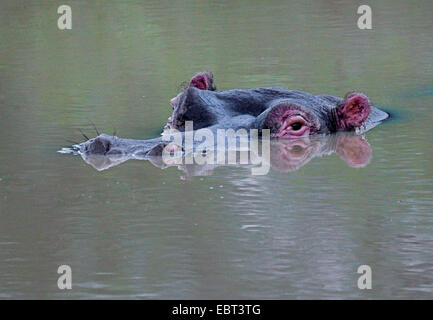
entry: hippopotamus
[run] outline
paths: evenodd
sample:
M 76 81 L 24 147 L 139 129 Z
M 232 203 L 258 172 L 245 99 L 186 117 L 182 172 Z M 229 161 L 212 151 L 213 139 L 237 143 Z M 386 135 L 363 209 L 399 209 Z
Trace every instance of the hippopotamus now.
M 196 74 L 179 94 L 170 100 L 173 111 L 164 128 L 162 136 L 154 139 L 146 140 L 123 139 L 118 137 L 102 134 L 79 145 L 80 153 L 88 155 L 124 155 L 133 154 L 139 157 L 158 155 L 167 144 L 164 140 L 163 136 L 175 131 L 184 135 L 188 128 L 187 123 L 192 123 L 192 131 L 207 129 L 213 131 L 220 129 L 235 129 L 256 130 L 260 136 L 262 132 L 269 132 L 270 139 L 298 139 L 318 135 L 329 135 L 340 131 L 362 133 L 374 127 L 389 117 L 388 113 L 373 106 L 365 94 L 358 92 L 351 92 L 347 94 L 343 98 L 325 94 L 315 95 L 300 91 L 269 87 L 264 87 L 252 89 L 235 89 L 218 91 L 214 82 L 214 78 L 211 72 L 205 71 Z

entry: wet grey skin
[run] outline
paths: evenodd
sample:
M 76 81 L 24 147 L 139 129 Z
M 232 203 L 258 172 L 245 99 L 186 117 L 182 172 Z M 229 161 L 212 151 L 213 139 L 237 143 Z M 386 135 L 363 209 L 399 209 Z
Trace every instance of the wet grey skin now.
M 283 106 L 290 105 L 306 113 L 316 125 L 315 134 L 331 134 L 342 130 L 338 129 L 337 111 L 345 102 L 344 98 L 327 95 L 314 95 L 305 92 L 275 88 L 239 89 L 220 91 L 203 90 L 190 86 L 181 95 L 178 103 L 174 108 L 173 113 L 164 129 L 176 129 L 182 132 L 185 130 L 185 121 L 192 121 L 195 129 L 207 128 L 215 132 L 219 129 L 258 129 L 259 133 L 262 129 L 271 129 L 271 135 L 277 128 L 269 127 L 271 115 Z M 79 145 L 80 153 L 88 155 L 118 155 L 135 154 L 139 156 L 148 156 L 160 154 L 163 147 L 169 143 L 162 141 L 162 137 L 146 140 L 123 139 L 115 136 L 102 134 Z M 371 105 L 370 112 L 367 119 L 359 127 L 345 129 L 345 131 L 355 131 L 363 133 L 373 128 L 388 118 L 389 114 Z

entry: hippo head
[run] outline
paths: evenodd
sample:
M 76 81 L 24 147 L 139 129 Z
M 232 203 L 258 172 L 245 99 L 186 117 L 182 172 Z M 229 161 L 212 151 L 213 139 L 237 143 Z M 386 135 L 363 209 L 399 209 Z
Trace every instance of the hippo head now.
M 185 121 L 193 121 L 195 129 L 208 127 L 258 129 L 269 129 L 273 138 L 293 139 L 318 134 L 327 134 L 339 131 L 364 131 L 374 126 L 387 118 L 388 114 L 372 106 L 369 100 L 365 94 L 356 92 L 349 93 L 343 98 L 326 95 L 313 95 L 305 92 L 275 88 L 261 88 L 253 89 L 216 91 L 212 74 L 208 72 L 201 72 L 191 79 L 186 89 L 170 101 L 173 108 L 173 114 L 168 120 L 166 128 L 174 128 L 183 132 Z

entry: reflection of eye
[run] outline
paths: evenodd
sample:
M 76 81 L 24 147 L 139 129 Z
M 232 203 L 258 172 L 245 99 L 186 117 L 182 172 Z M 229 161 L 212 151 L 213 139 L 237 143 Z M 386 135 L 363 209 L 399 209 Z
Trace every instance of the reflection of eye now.
M 299 145 L 295 145 L 294 147 L 293 145 L 292 152 L 296 154 L 298 153 L 301 153 L 303 150 L 303 148 Z
M 292 124 L 291 125 L 292 129 L 295 131 L 296 131 L 302 128 L 303 124 L 300 122 L 296 122 Z

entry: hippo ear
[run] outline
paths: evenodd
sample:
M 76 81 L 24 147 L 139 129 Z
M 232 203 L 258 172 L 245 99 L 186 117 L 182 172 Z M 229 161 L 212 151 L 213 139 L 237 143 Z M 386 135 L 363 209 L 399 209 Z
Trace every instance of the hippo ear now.
M 351 93 L 346 96 L 344 103 L 337 109 L 338 129 L 342 130 L 347 129 L 352 129 L 361 126 L 368 117 L 372 108 L 368 99 L 364 94 L 360 93 Z
M 190 81 L 189 86 L 191 86 L 197 88 L 201 90 L 206 90 L 215 91 L 216 87 L 213 82 L 213 75 L 211 72 L 205 71 L 206 72 L 201 72 L 195 75 Z
M 336 136 L 336 148 L 335 150 L 339 157 L 345 161 L 350 167 L 355 168 L 361 168 L 367 166 L 371 160 L 372 154 L 372 150 L 370 145 L 362 136 L 343 133 L 341 133 Z

